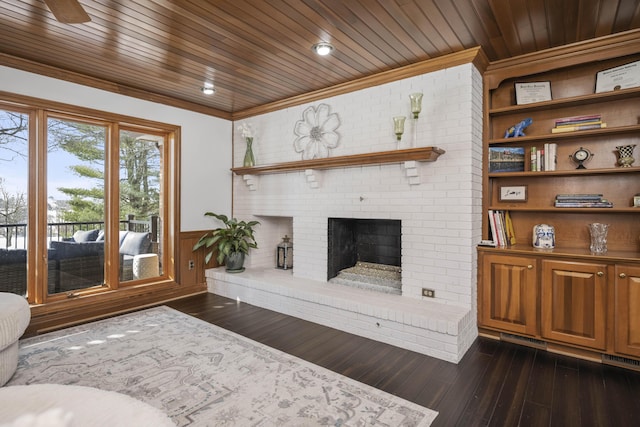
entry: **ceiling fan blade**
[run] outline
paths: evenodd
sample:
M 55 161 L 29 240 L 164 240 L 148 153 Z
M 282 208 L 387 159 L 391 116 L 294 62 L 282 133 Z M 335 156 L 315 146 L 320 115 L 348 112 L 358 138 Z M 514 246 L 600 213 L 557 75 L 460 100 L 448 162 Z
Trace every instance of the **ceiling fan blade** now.
M 82 6 L 77 0 L 44 0 L 44 1 L 52 13 L 59 22 L 69 24 L 83 23 L 91 21 L 91 19 Z

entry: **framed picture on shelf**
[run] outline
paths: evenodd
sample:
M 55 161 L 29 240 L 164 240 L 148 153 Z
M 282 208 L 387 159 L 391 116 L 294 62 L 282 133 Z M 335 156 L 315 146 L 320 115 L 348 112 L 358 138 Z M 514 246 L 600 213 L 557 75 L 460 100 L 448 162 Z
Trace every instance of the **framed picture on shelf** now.
M 640 86 L 640 61 L 636 61 L 631 63 L 616 67 L 601 71 L 596 74 L 596 83 L 595 92 L 598 93 L 630 88 L 636 87 Z
M 489 173 L 506 172 L 521 172 L 525 170 L 525 151 L 524 147 L 489 147 Z
M 499 202 L 527 202 L 527 185 L 520 185 L 518 186 L 501 186 L 499 189 Z
M 537 82 L 515 83 L 516 104 L 521 105 L 545 101 L 549 101 L 552 99 L 551 90 L 551 85 L 550 81 L 543 81 L 541 82 Z

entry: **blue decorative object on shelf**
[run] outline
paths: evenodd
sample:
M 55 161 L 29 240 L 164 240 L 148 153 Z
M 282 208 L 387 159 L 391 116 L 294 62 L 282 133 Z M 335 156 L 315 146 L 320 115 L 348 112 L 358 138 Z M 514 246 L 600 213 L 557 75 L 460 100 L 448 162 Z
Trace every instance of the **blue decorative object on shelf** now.
M 525 136 L 524 131 L 527 127 L 531 125 L 533 120 L 530 118 L 526 118 L 517 124 L 507 129 L 504 135 L 504 138 L 508 138 L 515 137 Z

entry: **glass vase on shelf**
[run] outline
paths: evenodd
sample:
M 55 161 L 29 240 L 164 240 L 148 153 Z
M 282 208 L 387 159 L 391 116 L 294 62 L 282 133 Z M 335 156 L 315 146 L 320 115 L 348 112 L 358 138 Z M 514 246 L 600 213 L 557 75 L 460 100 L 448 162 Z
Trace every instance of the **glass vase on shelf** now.
M 253 137 L 246 137 L 245 140 L 247 144 L 247 146 L 244 158 L 243 165 L 245 167 L 251 167 L 255 166 L 255 161 L 254 154 L 252 149 Z
M 588 225 L 591 239 L 590 250 L 592 254 L 599 255 L 607 253 L 607 237 L 609 225 L 601 223 L 592 223 Z

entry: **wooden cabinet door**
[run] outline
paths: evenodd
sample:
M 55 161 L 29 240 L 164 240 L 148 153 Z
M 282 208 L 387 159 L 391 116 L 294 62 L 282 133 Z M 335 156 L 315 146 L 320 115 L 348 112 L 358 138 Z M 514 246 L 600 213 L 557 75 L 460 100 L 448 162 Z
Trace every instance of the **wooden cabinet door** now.
M 483 254 L 482 263 L 480 322 L 482 326 L 490 327 L 530 335 L 536 335 L 538 331 L 537 318 L 537 276 L 536 259 L 526 257 L 490 254 Z
M 634 356 L 640 357 L 640 266 L 616 265 L 615 270 L 615 337 L 614 348 L 616 352 Z
M 543 260 L 542 265 L 541 297 L 542 337 L 562 342 L 579 345 L 596 349 L 604 350 L 606 345 L 606 265 L 602 264 Z

